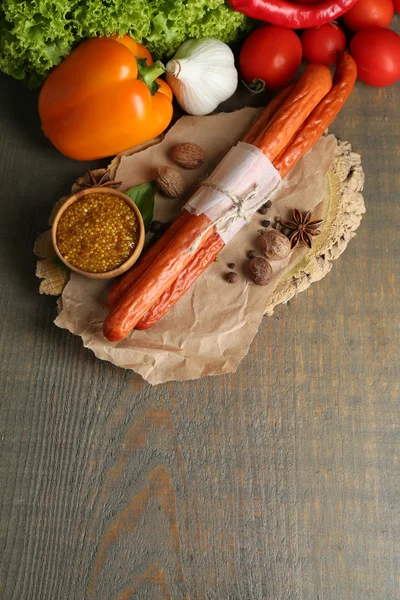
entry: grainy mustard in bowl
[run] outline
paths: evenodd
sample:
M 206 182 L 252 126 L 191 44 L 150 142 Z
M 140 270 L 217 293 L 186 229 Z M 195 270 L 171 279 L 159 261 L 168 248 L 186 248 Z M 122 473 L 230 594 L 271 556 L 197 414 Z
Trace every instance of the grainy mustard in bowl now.
M 90 278 L 107 279 L 121 274 L 131 267 L 137 260 L 143 248 L 144 238 L 144 225 L 140 212 L 135 204 L 128 196 L 117 190 L 102 188 L 90 188 L 72 196 L 61 207 L 55 217 L 52 228 L 52 239 L 55 250 L 60 259 L 72 270 Z

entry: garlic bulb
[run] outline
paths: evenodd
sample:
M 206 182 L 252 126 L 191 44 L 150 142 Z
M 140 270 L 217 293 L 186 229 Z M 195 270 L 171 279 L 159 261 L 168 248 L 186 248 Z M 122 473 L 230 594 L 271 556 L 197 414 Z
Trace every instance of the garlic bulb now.
M 234 56 L 228 45 L 216 39 L 210 38 L 209 39 L 189 40 L 182 44 L 173 58 L 166 64 L 166 80 L 171 87 L 180 106 L 188 113 L 192 115 L 206 115 L 210 113 L 222 102 L 227 99 L 235 92 L 238 82 L 238 74 L 234 64 Z

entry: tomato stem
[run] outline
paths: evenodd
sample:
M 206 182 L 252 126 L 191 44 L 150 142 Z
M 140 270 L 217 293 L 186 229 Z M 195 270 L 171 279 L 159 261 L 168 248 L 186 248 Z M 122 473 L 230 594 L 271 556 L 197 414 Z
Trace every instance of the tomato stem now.
M 262 92 L 265 91 L 266 87 L 266 83 L 262 79 L 256 78 L 254 78 L 251 84 L 247 84 L 243 79 L 242 82 L 247 89 L 254 94 L 257 94 Z

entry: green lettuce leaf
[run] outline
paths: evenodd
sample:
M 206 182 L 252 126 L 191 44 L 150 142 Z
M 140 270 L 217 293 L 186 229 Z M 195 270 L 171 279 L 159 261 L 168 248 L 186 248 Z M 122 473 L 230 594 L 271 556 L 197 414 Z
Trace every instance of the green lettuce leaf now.
M 73 47 L 88 37 L 103 35 L 130 33 L 138 42 L 146 43 L 155 59 L 168 59 L 187 38 L 214 37 L 228 43 L 238 41 L 248 29 L 250 21 L 240 13 L 235 12 L 222 0 L 3 0 L 0 4 L 0 70 L 18 79 L 24 79 L 33 87 L 40 85 L 50 70 L 69 54 Z

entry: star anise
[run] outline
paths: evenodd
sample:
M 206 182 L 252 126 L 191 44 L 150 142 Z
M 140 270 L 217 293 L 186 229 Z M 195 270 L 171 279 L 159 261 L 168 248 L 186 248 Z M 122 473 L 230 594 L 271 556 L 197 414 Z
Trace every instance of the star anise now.
M 312 213 L 311 211 L 301 214 L 298 209 L 294 209 L 292 219 L 292 221 L 282 221 L 282 225 L 291 230 L 289 237 L 292 249 L 300 242 L 306 245 L 310 248 L 312 247 L 312 237 L 316 236 L 320 233 L 319 228 L 323 220 L 311 220 Z
M 105 187 L 110 188 L 117 189 L 121 183 L 113 179 L 110 179 L 110 173 L 109 169 L 103 169 L 97 169 L 93 171 L 89 169 L 86 174 L 78 179 L 71 189 L 72 193 L 76 193 L 84 189 L 95 187 Z

